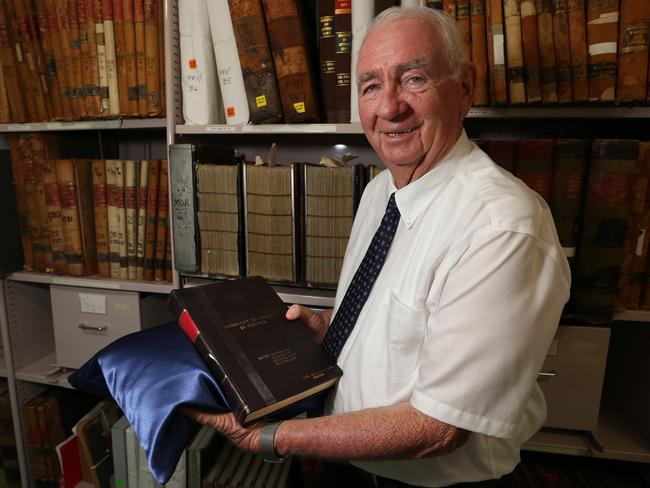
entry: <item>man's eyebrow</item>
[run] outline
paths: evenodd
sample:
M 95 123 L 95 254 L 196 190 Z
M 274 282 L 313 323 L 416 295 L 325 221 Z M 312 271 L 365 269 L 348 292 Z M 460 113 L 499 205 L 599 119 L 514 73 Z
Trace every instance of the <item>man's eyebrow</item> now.
M 412 61 L 402 64 L 396 66 L 395 71 L 398 76 L 400 76 L 404 73 L 416 69 L 429 68 L 431 64 L 430 61 L 425 58 L 419 58 Z M 360 85 L 364 83 L 377 78 L 378 77 L 377 72 L 373 71 L 369 71 L 359 76 L 357 80 L 357 84 Z

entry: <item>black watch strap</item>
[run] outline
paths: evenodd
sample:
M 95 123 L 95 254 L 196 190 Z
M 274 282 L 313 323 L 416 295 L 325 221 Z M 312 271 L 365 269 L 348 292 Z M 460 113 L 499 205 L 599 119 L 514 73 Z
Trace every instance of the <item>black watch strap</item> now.
M 282 462 L 283 458 L 278 455 L 275 446 L 275 434 L 281 422 L 274 422 L 266 425 L 262 428 L 260 440 L 261 440 L 261 452 L 265 461 L 270 462 Z

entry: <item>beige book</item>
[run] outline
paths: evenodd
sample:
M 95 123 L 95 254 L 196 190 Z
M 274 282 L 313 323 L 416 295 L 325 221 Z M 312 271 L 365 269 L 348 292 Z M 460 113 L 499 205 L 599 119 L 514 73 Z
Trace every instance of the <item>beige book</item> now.
M 133 159 L 124 161 L 125 181 L 126 235 L 127 259 L 127 271 L 129 280 L 136 280 L 137 254 L 137 180 L 136 163 Z
M 116 189 L 115 193 L 117 205 L 118 224 L 117 231 L 117 239 L 119 251 L 120 275 L 120 279 L 128 279 L 128 263 L 127 240 L 127 229 L 126 208 L 125 191 L 126 187 L 125 174 L 125 165 L 123 160 L 116 160 Z
M 104 28 L 104 35 L 106 58 L 106 67 L 108 82 L 109 104 L 109 112 L 112 117 L 120 114 L 120 107 L 116 53 L 116 46 L 114 26 L 113 5 L 112 0 L 102 0 L 102 13 Z
M 99 82 L 99 93 L 101 105 L 101 112 L 104 117 L 110 115 L 110 108 L 108 84 L 108 77 L 106 55 L 106 48 L 104 31 L 103 12 L 102 0 L 93 0 L 95 28 L 95 38 L 97 49 L 97 59 Z
M 504 13 L 506 36 L 506 45 L 507 73 L 509 92 L 509 100 L 511 104 L 521 104 L 526 103 L 525 83 L 521 29 L 520 0 L 504 0 Z
M 147 211 L 148 199 L 147 201 L 148 190 L 149 160 L 143 160 L 139 162 L 139 175 L 137 200 L 137 238 L 136 261 L 137 268 L 136 271 L 136 279 L 140 280 L 144 280 L 144 267 L 145 255 L 146 233 Z

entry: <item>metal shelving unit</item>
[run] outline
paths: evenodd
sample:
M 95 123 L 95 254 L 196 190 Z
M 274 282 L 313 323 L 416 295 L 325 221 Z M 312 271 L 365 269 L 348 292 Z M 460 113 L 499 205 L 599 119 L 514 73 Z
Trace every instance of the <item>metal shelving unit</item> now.
M 0 133 L 41 132 L 49 131 L 53 132 L 72 131 L 103 130 L 132 129 L 161 128 L 166 128 L 166 118 L 143 118 L 141 119 L 122 119 L 100 120 L 77 121 L 67 122 L 42 122 L 18 124 L 0 124 Z
M 61 276 L 42 273 L 28 272 L 15 272 L 8 276 L 8 279 L 14 281 L 52 285 L 59 285 L 101 289 L 105 289 L 153 293 L 168 294 L 173 288 L 173 284 L 166 282 L 138 281 L 134 280 L 123 280 L 98 277 L 100 276 L 81 277 Z

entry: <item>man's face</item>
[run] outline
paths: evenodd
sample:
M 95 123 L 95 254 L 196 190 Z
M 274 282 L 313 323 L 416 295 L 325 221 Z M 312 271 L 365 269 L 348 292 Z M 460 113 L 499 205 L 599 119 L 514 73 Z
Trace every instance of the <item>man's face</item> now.
M 453 79 L 447 62 L 442 53 L 442 40 L 439 33 L 421 21 L 413 19 L 400 19 L 378 27 L 369 33 L 362 47 L 357 67 L 357 75 L 359 82 L 359 110 L 361 123 L 369 142 L 392 173 L 396 183 L 400 188 L 428 171 L 451 149 L 462 131 L 462 120 L 469 110 L 473 88 L 474 72 L 471 66 L 464 69 L 459 79 Z

